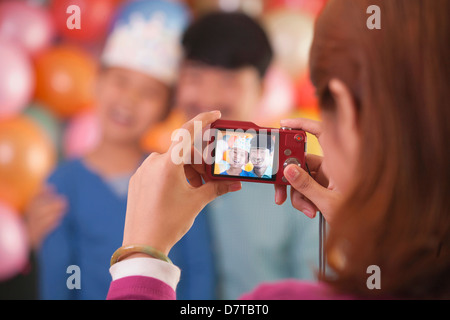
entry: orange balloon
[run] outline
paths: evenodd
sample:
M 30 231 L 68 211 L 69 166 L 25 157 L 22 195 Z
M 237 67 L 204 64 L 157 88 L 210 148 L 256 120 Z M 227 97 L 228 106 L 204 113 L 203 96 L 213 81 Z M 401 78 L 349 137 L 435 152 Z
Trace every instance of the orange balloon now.
M 81 111 L 86 109 L 86 106 L 92 105 L 93 100 L 93 91 L 97 68 L 95 60 L 88 54 L 78 48 L 64 45 L 51 48 L 36 58 L 36 99 L 40 101 L 61 118 L 68 118 Z
M 298 79 L 295 84 L 296 88 L 296 105 L 299 110 L 310 109 L 318 110 L 319 106 L 318 100 L 316 96 L 316 90 L 309 77 L 307 73 Z
M 11 206 L 20 211 L 23 210 L 30 200 L 37 192 L 41 184 L 53 168 L 56 160 L 56 151 L 51 141 L 44 131 L 37 126 L 33 121 L 24 116 L 14 118 L 0 121 L 0 199 Z
M 171 141 L 172 134 L 175 130 L 180 128 L 186 122 L 186 118 L 182 113 L 177 111 L 173 111 L 168 117 L 165 121 L 158 124 L 149 129 L 147 133 L 142 137 L 141 141 L 141 145 L 144 150 L 148 152 L 157 152 L 162 153 L 166 152 L 169 148 L 172 142 Z

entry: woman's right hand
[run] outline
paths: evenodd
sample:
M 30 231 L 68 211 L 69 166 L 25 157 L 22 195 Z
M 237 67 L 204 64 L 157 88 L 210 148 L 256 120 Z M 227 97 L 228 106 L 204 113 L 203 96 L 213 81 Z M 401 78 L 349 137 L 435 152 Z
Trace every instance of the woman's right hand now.
M 336 189 L 328 177 L 322 164 L 323 157 L 312 155 L 306 155 L 306 162 L 311 174 L 296 165 L 290 165 L 285 168 L 284 174 L 291 186 L 291 200 L 292 206 L 311 218 L 315 218 L 317 210 L 321 212 L 328 223 L 332 222 L 337 207 L 341 198 L 341 194 Z M 321 122 L 303 118 L 296 119 L 281 120 L 281 126 L 303 130 L 317 137 L 320 145 L 322 129 Z M 281 205 L 287 200 L 287 186 L 275 185 L 275 200 L 277 204 Z
M 205 163 L 199 164 L 189 164 L 192 156 L 188 151 L 193 149 L 195 138 L 196 122 L 204 129 L 221 117 L 219 111 L 203 113 L 183 125 L 182 130 L 185 134 L 180 141 L 173 141 L 169 151 L 163 154 L 152 153 L 142 164 L 130 180 L 123 242 L 122 246 L 137 245 L 148 245 L 167 255 L 172 247 L 186 234 L 193 224 L 198 213 L 210 202 L 220 195 L 240 190 L 242 184 L 238 181 L 213 181 L 207 176 Z M 183 159 L 189 161 L 178 161 L 182 149 Z

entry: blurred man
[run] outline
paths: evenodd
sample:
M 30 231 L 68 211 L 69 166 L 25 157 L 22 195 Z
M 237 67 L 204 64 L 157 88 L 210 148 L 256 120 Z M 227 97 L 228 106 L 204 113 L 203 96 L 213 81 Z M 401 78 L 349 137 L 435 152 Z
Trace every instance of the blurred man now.
M 311 221 L 288 204 L 280 207 L 275 205 L 273 187 L 264 184 L 244 183 L 242 191 L 220 197 L 206 208 L 210 221 L 218 282 L 217 292 L 220 299 L 235 299 L 252 288 L 258 283 L 286 278 L 297 278 L 308 279 L 313 278 L 315 266 L 318 260 L 318 229 L 316 221 Z M 253 118 L 263 93 L 263 80 L 272 59 L 272 50 L 266 35 L 262 28 L 248 16 L 238 13 L 212 13 L 201 18 L 191 25 L 185 33 L 182 42 L 184 50 L 184 58 L 176 93 L 176 106 L 190 118 L 202 112 L 219 109 L 222 113 L 222 119 L 248 121 Z

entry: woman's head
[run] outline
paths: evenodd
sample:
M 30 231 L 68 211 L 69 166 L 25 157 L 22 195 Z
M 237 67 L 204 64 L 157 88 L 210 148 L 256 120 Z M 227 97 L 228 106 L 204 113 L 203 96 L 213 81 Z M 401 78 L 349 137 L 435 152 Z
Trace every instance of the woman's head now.
M 447 193 L 450 188 L 450 139 L 450 100 L 448 96 L 450 80 L 450 24 L 448 18 L 450 1 L 405 0 L 377 1 L 330 0 L 317 21 L 310 63 L 312 80 L 316 87 L 321 106 L 324 130 L 321 138 L 324 155 L 324 164 L 332 182 L 346 195 L 337 219 L 330 232 L 328 251 L 331 265 L 337 273 L 334 283 L 343 289 L 369 294 L 365 283 L 367 266 L 375 264 L 381 268 L 383 292 L 404 296 L 449 296 L 450 282 L 444 272 L 450 268 L 449 246 L 450 242 L 450 198 Z M 366 13 L 368 7 L 375 4 L 381 8 L 381 30 L 369 29 L 366 24 L 371 14 Z

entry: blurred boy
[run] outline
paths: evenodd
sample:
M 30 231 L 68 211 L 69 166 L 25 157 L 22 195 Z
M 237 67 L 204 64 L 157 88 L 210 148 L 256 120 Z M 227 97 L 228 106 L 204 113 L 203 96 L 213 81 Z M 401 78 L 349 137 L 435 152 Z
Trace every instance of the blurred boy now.
M 242 191 L 218 198 L 206 208 L 211 225 L 218 278 L 218 297 L 224 299 L 235 299 L 261 282 L 287 278 L 313 279 L 314 275 L 311 267 L 318 262 L 318 228 L 316 223 L 310 221 L 289 205 L 280 207 L 274 204 L 274 190 L 269 185 L 244 183 Z M 176 94 L 176 105 L 187 114 L 189 118 L 201 112 L 219 109 L 222 113 L 222 119 L 248 121 L 258 112 L 257 108 L 263 92 L 263 79 L 272 59 L 272 50 L 266 35 L 262 28 L 248 16 L 240 13 L 212 13 L 201 18 L 190 26 L 183 36 L 184 59 Z
M 147 155 L 140 148 L 140 137 L 152 126 L 166 117 L 170 109 L 172 87 L 177 77 L 179 57 L 179 38 L 187 22 L 187 13 L 184 7 L 174 2 L 154 0 L 132 2 L 123 8 L 112 32 L 108 38 L 101 61 L 102 65 L 96 90 L 98 111 L 102 132 L 102 139 L 96 149 L 82 158 L 69 161 L 60 165 L 50 177 L 49 182 L 58 194 L 65 197 L 65 205 L 60 197 L 48 191 L 45 197 L 54 199 L 53 216 L 60 216 L 65 208 L 65 212 L 58 226 L 44 241 L 39 253 L 41 299 L 105 299 L 110 284 L 109 263 L 112 253 L 121 246 L 125 218 L 128 183 L 131 176 Z M 212 291 L 212 262 L 208 248 L 201 248 L 201 244 L 209 243 L 204 217 L 200 217 L 196 222 L 194 231 L 187 236 L 183 245 L 188 246 L 191 238 L 200 245 L 194 253 L 183 247 L 177 251 L 181 254 L 171 258 L 187 273 L 184 281 L 180 282 L 180 298 L 206 298 L 196 291 L 198 287 L 192 287 L 192 282 L 201 287 L 204 292 Z M 76 269 L 67 269 L 73 265 L 78 266 L 81 285 L 79 289 L 68 288 L 77 280 L 76 276 L 69 278 Z M 39 211 L 45 210 L 37 203 L 30 214 L 39 215 Z M 185 289 L 190 285 L 192 290 Z

